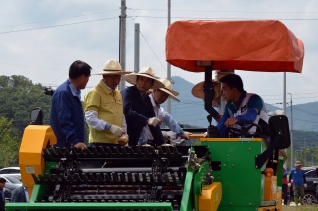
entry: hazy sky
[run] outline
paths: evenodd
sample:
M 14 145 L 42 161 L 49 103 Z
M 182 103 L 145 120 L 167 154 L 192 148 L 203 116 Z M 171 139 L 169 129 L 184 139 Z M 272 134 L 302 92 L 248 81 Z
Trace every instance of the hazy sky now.
M 101 71 L 105 62 L 111 58 L 118 59 L 120 0 L 115 0 L 75 0 L 51 0 L 41 1 L 1 0 L 0 15 L 0 75 L 24 75 L 35 83 L 56 86 L 65 81 L 68 76 L 68 69 L 71 63 L 78 59 L 85 61 L 93 67 L 93 72 Z M 277 19 L 284 23 L 297 37 L 303 41 L 305 48 L 305 56 L 302 74 L 287 73 L 287 92 L 291 93 L 295 104 L 318 101 L 317 53 L 318 21 L 318 1 L 278 0 L 243 0 L 213 0 L 172 0 L 171 22 L 188 19 L 215 19 L 238 20 Z M 165 35 L 167 27 L 167 1 L 127 0 L 127 39 L 126 70 L 133 70 L 134 64 L 134 23 L 140 23 L 140 66 L 151 66 L 159 77 L 166 77 L 165 46 Z M 243 77 L 246 91 L 260 94 L 267 103 L 275 105 L 283 100 L 283 73 L 255 73 L 240 71 L 235 72 Z M 203 80 L 203 74 L 191 73 L 172 67 L 172 76 L 180 76 L 194 84 Z M 92 76 L 87 87 L 83 92 L 83 96 L 100 80 L 102 76 Z

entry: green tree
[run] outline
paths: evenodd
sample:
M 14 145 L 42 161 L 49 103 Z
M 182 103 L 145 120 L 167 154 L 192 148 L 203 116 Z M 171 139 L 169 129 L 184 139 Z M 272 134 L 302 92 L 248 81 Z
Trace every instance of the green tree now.
M 44 87 L 40 84 L 32 84 L 32 81 L 27 78 L 23 76 L 16 76 L 14 75 L 10 77 L 6 76 L 0 76 L 0 86 L 4 87 L 0 91 L 0 115 L 9 119 L 14 119 L 12 125 L 19 134 L 20 140 L 22 137 L 22 135 L 25 128 L 30 122 L 30 113 L 33 108 L 38 107 L 42 109 L 44 116 L 43 124 L 49 124 L 49 118 L 51 102 L 51 97 L 46 95 L 43 93 Z
M 0 167 L 5 167 L 15 165 L 13 166 L 17 165 L 18 161 L 19 145 L 20 145 L 18 136 L 15 133 L 12 128 L 12 124 L 13 120 L 8 121 L 8 119 L 4 117 L 0 117 L 0 129 L 1 133 L 0 140 Z

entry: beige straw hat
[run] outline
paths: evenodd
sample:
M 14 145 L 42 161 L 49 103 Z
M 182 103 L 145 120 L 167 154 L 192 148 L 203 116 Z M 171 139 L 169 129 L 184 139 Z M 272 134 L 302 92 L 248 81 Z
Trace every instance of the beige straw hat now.
M 171 81 L 170 81 L 167 79 L 159 79 L 159 81 L 160 81 L 166 86 L 163 88 L 159 88 L 160 90 L 165 92 L 170 95 L 169 97 L 174 100 L 178 102 L 180 102 L 180 101 L 176 96 L 180 95 L 178 94 L 180 93 L 172 89 L 172 86 Z M 152 92 L 153 89 L 149 90 Z
M 193 87 L 191 91 L 193 96 L 199 98 L 204 99 L 204 95 L 203 88 L 204 82 L 204 81 L 197 84 Z M 213 79 L 212 80 L 213 85 L 216 85 L 221 83 L 219 82 L 218 82 Z M 218 97 L 219 93 L 215 93 L 215 97 Z
M 138 73 L 132 73 L 124 76 L 124 80 L 133 85 L 136 85 L 137 76 L 140 76 L 150 78 L 154 80 L 154 83 L 152 87 L 150 87 L 150 89 L 154 89 L 163 88 L 166 86 L 154 76 L 156 75 L 151 67 L 142 67 L 139 71 Z
M 295 161 L 297 162 L 293 165 L 296 166 L 302 166 L 303 164 L 299 161 Z
M 102 72 L 99 72 L 91 75 L 117 75 L 133 73 L 130 71 L 122 71 L 122 69 L 120 63 L 116 60 L 112 59 L 110 60 L 109 60 L 105 63 L 104 68 Z

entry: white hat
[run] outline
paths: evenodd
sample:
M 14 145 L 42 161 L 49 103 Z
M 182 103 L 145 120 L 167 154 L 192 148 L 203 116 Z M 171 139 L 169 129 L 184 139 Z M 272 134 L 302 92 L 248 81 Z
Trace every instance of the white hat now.
M 133 73 L 130 71 L 122 71 L 120 63 L 116 60 L 112 59 L 110 60 L 109 60 L 105 63 L 104 68 L 102 72 L 99 72 L 91 75 L 117 75 Z
M 164 84 L 156 78 L 153 69 L 150 67 L 142 67 L 139 71 L 138 73 L 134 73 L 128 74 L 124 76 L 124 80 L 125 80 L 129 83 L 133 85 L 136 85 L 137 76 L 140 76 L 150 78 L 154 80 L 153 86 L 149 88 L 152 89 L 164 88 Z
M 172 89 L 172 85 L 170 81 L 167 79 L 159 79 L 159 81 L 160 81 L 166 86 L 163 88 L 159 88 L 160 90 L 165 92 L 169 94 L 171 99 L 175 100 L 179 102 L 181 101 L 175 96 L 178 96 L 179 94 L 178 92 Z

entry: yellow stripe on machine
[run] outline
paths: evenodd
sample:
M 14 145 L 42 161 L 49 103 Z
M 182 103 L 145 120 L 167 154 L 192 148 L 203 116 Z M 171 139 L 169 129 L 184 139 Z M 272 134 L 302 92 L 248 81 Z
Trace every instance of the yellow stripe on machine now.
M 200 138 L 200 141 L 203 142 L 260 142 L 264 139 L 260 138 Z

